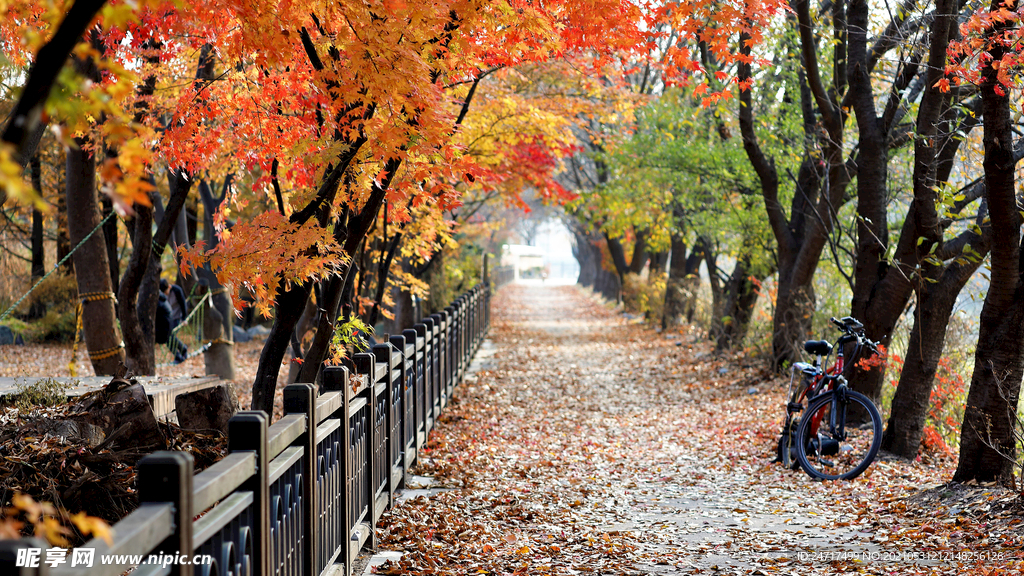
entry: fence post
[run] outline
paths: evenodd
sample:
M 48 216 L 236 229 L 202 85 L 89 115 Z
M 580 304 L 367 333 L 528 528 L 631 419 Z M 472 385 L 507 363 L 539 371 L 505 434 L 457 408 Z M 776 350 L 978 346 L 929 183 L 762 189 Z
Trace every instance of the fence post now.
M 253 576 L 270 576 L 271 555 L 270 544 L 269 499 L 269 464 L 267 444 L 268 440 L 268 417 L 263 411 L 241 411 L 234 415 L 228 422 L 228 451 L 232 453 L 244 451 L 254 452 L 256 459 L 256 474 L 241 485 L 240 489 L 251 491 L 253 495 L 253 538 L 255 566 L 252 571 Z
M 408 470 L 406 450 L 408 445 L 408 440 L 406 435 L 408 427 L 408 404 L 410 396 L 407 392 L 409 388 L 410 379 L 416 371 L 414 364 L 412 370 L 408 370 L 409 358 L 406 357 L 406 347 L 409 343 L 413 344 L 412 359 L 415 363 L 415 339 L 408 340 L 404 333 L 409 331 L 403 331 L 403 335 L 392 335 L 389 339 L 390 343 L 398 349 L 400 355 L 399 370 L 399 381 L 395 384 L 400 401 L 397 413 L 398 418 L 397 429 L 397 453 L 400 459 L 399 463 L 402 470 L 401 484 L 404 488 L 406 482 Z M 393 494 L 392 501 L 392 507 L 395 503 L 395 498 Z
M 173 505 L 174 528 L 172 534 L 152 552 L 156 554 L 178 554 L 189 557 L 193 557 L 193 521 L 194 513 L 192 505 L 194 462 L 191 455 L 185 452 L 159 451 L 146 456 L 139 461 L 136 467 L 138 496 L 140 504 L 169 502 Z M 180 564 L 171 567 L 170 574 L 178 576 L 192 576 L 192 565 Z
M 445 380 L 445 391 L 450 390 L 457 376 L 457 333 L 456 310 L 454 303 L 445 308 L 443 312 L 446 323 L 446 333 L 447 349 L 446 360 L 448 364 L 447 373 Z
M 323 386 L 326 391 L 341 391 L 342 403 L 342 418 L 341 427 L 342 439 L 339 457 L 341 464 L 341 476 L 340 483 L 343 494 L 342 499 L 342 509 L 339 515 L 342 547 L 341 560 L 344 566 L 344 576 L 350 576 L 352 572 L 352 566 L 354 558 L 351 552 L 351 537 L 353 528 L 350 524 L 351 512 L 353 504 L 352 496 L 348 487 L 349 479 L 352 473 L 349 457 L 350 445 L 351 440 L 349 418 L 349 401 L 351 394 L 351 389 L 349 385 L 349 371 L 347 367 L 341 366 L 331 366 L 323 368 L 322 377 Z
M 416 440 L 418 425 L 416 414 L 416 387 L 420 372 L 418 361 L 419 354 L 418 333 L 416 329 L 407 329 L 402 332 L 405 342 L 413 344 L 412 368 L 411 372 L 403 372 L 403 378 L 408 394 L 403 398 L 406 403 L 403 418 L 403 427 L 409 434 L 409 438 L 403 438 L 403 452 L 408 450 L 412 454 L 403 454 L 404 475 L 405 479 L 403 483 L 407 483 L 410 476 L 410 467 L 417 457 Z M 407 364 L 403 362 L 403 370 Z
M 369 480 L 363 488 L 364 492 L 364 497 L 367 503 L 367 520 L 370 527 L 370 544 L 372 548 L 377 548 L 377 539 L 375 527 L 375 497 L 376 487 L 379 480 L 377 476 L 377 466 L 375 450 L 376 442 L 375 434 L 376 412 L 375 381 L 375 358 L 373 354 L 367 353 L 359 353 L 352 356 L 357 374 L 365 374 L 367 385 L 364 393 L 367 394 L 368 414 L 364 432 L 366 439 L 365 455 L 366 459 L 366 465 L 369 471 Z
M 441 398 L 447 382 L 448 362 L 448 327 L 445 321 L 446 317 L 443 312 L 430 315 L 437 330 L 435 341 L 435 357 L 438 363 L 438 370 L 432 388 L 433 392 L 430 396 L 432 403 L 428 410 L 435 425 L 441 403 Z
M 431 383 L 432 367 L 432 354 L 434 342 L 431 324 L 426 321 L 429 319 L 424 319 L 413 327 L 418 337 L 424 338 L 423 355 L 423 365 L 416 368 L 423 373 L 418 375 L 413 395 L 416 408 L 415 412 L 416 421 L 414 433 L 416 438 L 415 443 L 418 459 L 418 452 L 422 449 L 427 431 L 427 407 L 426 400 Z M 423 385 L 421 390 L 418 378 L 423 378 Z M 420 438 L 420 429 L 421 425 L 425 436 Z
M 12 576 L 47 576 L 49 572 L 49 565 L 45 563 L 45 550 L 50 547 L 46 542 L 36 538 L 25 538 L 16 540 L 0 540 L 0 574 Z M 19 550 L 38 550 L 40 555 L 36 559 L 35 566 L 17 566 Z M 21 554 L 26 557 L 27 551 Z
M 306 418 L 306 432 L 295 441 L 297 445 L 301 445 L 303 449 L 302 489 L 304 498 L 302 505 L 304 518 L 302 523 L 304 535 L 303 542 L 303 576 L 316 576 L 315 571 L 318 539 L 314 535 L 317 512 L 315 482 L 317 457 L 316 448 L 316 392 L 311 384 L 301 383 L 287 386 L 283 391 L 284 409 L 285 414 L 304 414 Z
M 396 488 L 393 481 L 392 468 L 392 444 L 394 440 L 392 432 L 394 425 L 393 397 L 395 386 L 391 361 L 393 350 L 391 342 L 373 345 L 372 351 L 377 363 L 383 363 L 386 368 L 385 376 L 386 388 L 385 394 L 384 435 L 384 445 L 385 464 L 381 469 L 384 474 L 383 480 L 385 489 L 388 493 L 388 509 L 394 508 Z M 373 397 L 376 401 L 376 393 Z

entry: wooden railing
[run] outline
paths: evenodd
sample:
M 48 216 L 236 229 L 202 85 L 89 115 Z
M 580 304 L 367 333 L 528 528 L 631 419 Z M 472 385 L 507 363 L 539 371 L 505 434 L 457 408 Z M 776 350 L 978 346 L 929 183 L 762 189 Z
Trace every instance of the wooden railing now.
M 490 273 L 491 282 L 492 282 L 495 289 L 501 288 L 503 286 L 514 281 L 515 277 L 515 269 L 513 265 L 495 267 Z
M 141 459 L 136 467 L 139 508 L 113 526 L 112 542 L 93 539 L 81 548 L 94 550 L 91 566 L 71 566 L 73 551 L 56 567 L 47 566 L 45 550 L 35 567 L 15 567 L 18 552 L 40 544 L 31 540 L 4 541 L 0 547 L 0 574 L 72 576 L 117 576 L 133 565 L 138 576 L 320 576 L 328 573 L 349 576 L 356 556 L 366 544 L 376 545 L 374 527 L 381 515 L 395 504 L 396 494 L 483 339 L 489 324 L 489 293 L 481 284 L 455 300 L 450 306 L 366 353 L 356 354 L 349 366 L 325 368 L 321 392 L 309 384 L 292 384 L 284 389 L 284 417 L 272 425 L 263 411 L 238 412 L 229 423 L 227 456 L 199 474 L 194 474 L 192 456 L 183 452 L 156 452 Z M 184 558 L 188 563 L 177 563 L 168 559 Z

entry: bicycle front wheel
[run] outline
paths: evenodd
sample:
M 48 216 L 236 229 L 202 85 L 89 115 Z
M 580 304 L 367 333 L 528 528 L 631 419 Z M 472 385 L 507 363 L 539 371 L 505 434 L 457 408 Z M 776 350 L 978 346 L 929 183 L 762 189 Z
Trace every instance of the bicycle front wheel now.
M 797 427 L 795 452 L 799 464 L 811 477 L 830 480 L 855 478 L 866 470 L 877 455 L 881 444 L 882 428 L 881 416 L 872 401 L 861 393 L 843 388 L 819 395 L 810 402 Z M 855 425 L 853 416 L 859 413 L 869 415 L 869 421 L 860 426 Z

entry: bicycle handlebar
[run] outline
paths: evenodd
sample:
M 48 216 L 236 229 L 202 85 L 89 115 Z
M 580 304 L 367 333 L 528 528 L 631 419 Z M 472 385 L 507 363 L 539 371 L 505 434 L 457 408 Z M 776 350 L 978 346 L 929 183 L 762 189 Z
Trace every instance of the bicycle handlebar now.
M 846 334 L 857 338 L 859 344 L 868 347 L 874 355 L 879 353 L 878 347 L 878 343 L 870 340 L 864 335 L 863 326 L 859 321 L 851 317 L 846 317 L 841 320 L 831 316 L 830 320 L 835 326 Z

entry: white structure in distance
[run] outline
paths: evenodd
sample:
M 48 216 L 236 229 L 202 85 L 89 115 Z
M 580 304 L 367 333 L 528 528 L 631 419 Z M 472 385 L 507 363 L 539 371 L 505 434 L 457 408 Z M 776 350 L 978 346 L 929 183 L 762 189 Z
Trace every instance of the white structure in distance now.
M 552 219 L 544 222 L 537 229 L 533 239 L 533 245 L 515 244 L 502 245 L 501 266 L 513 266 L 515 282 L 533 284 L 563 285 L 576 283 L 579 273 L 579 265 L 572 252 L 572 236 L 560 220 Z

